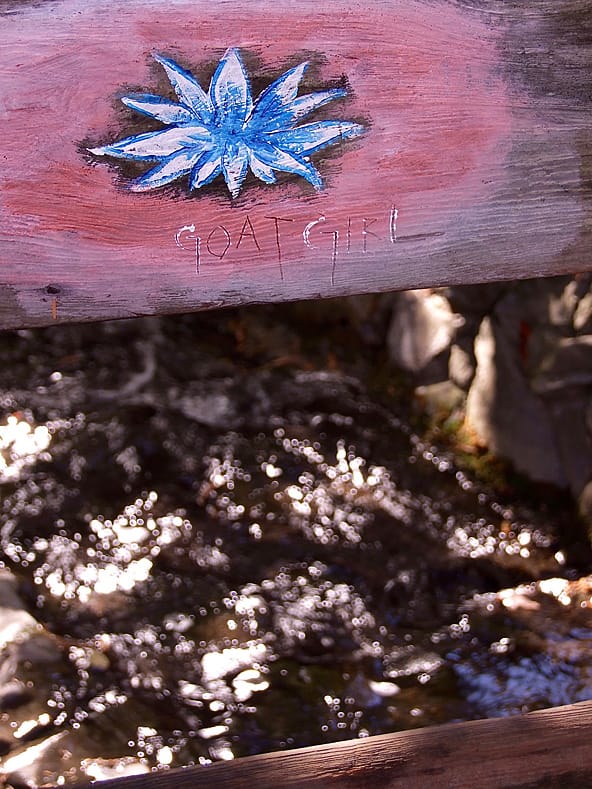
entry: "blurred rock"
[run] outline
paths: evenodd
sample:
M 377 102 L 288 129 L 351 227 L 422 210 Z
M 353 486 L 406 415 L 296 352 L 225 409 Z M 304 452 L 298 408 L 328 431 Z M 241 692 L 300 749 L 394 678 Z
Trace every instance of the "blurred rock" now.
M 16 585 L 16 580 L 12 574 L 5 570 L 0 570 L 0 649 L 18 639 L 32 635 L 38 629 L 38 624 L 34 617 L 26 611 L 25 607 L 18 595 Z
M 490 284 L 460 286 L 445 288 L 441 292 L 451 306 L 452 310 L 465 316 L 476 316 L 479 324 L 482 317 L 491 312 L 496 304 L 511 287 L 511 283 L 488 283 Z
M 578 501 L 580 515 L 586 522 L 590 530 L 590 535 L 592 539 L 592 480 L 590 480 L 583 489 L 580 494 Z
M 35 772 L 30 772 L 27 757 L 18 750 L 24 742 L 38 738 L 53 726 L 53 716 L 49 714 L 41 688 L 49 672 L 61 669 L 67 659 L 58 639 L 46 630 L 27 610 L 17 591 L 17 579 L 7 570 L 0 570 L 0 712 L 11 710 L 11 716 L 0 716 L 0 751 L 10 752 L 10 759 L 14 756 L 14 763 L 8 760 L 10 769 L 18 775 L 17 785 L 37 786 Z M 38 689 L 35 695 L 31 690 L 33 684 Z
M 146 762 L 134 757 L 123 757 L 118 759 L 106 759 L 102 758 L 90 759 L 86 759 L 82 761 L 82 769 L 87 776 L 94 781 L 100 781 L 124 777 L 126 776 L 146 774 L 151 772 L 150 766 Z
M 415 391 L 416 396 L 421 403 L 424 410 L 432 416 L 438 416 L 446 418 L 456 409 L 462 406 L 464 402 L 464 392 L 451 381 L 443 381 L 438 383 L 422 386 L 418 386 Z
M 546 394 L 554 392 L 570 387 L 592 386 L 592 335 L 582 335 L 577 337 L 572 337 L 559 339 L 547 357 L 542 361 L 541 368 L 532 380 L 532 387 L 538 394 Z
M 61 656 L 61 650 L 56 640 L 37 621 L 26 609 L 17 592 L 17 582 L 13 575 L 7 570 L 0 570 L 0 650 L 13 646 L 12 655 L 17 663 L 23 660 L 28 660 L 35 663 L 44 662 L 52 662 Z M 0 676 L 4 676 L 7 664 L 3 664 Z M 4 681 L 8 681 L 12 677 L 6 676 Z
M 0 687 L 0 710 L 5 711 L 11 709 L 17 708 L 31 699 L 31 692 L 22 681 L 11 679 Z
M 59 732 L 34 745 L 30 745 L 14 751 L 7 757 L 3 761 L 0 765 L 3 774 L 7 782 L 22 787 L 28 787 L 35 789 L 39 787 L 51 785 L 51 781 L 48 781 L 48 772 L 54 772 L 48 767 L 55 762 L 61 765 L 65 760 L 65 754 L 61 744 L 66 736 L 66 732 Z
M 206 391 L 198 384 L 189 384 L 182 393 L 175 390 L 170 390 L 171 403 L 187 418 L 211 427 L 218 427 L 222 425 L 233 426 L 237 425 L 237 415 L 234 409 L 233 402 L 228 393 L 223 390 L 226 382 L 219 382 L 219 392 L 212 387 L 212 391 Z
M 382 293 L 348 297 L 343 298 L 344 307 L 350 323 L 365 345 L 376 347 L 383 347 L 391 317 L 393 303 L 399 295 L 395 293 Z M 321 302 L 326 310 L 327 302 Z
M 388 338 L 390 358 L 400 367 L 416 375 L 417 395 L 428 413 L 438 418 L 448 411 L 465 409 L 465 421 L 478 442 L 512 463 L 517 470 L 536 481 L 568 487 L 577 498 L 592 475 L 592 278 L 588 276 L 566 277 L 442 289 L 437 293 L 426 289 L 398 295 Z M 461 393 L 467 393 L 465 406 Z
M 448 348 L 457 328 L 462 324 L 462 318 L 453 312 L 448 302 L 442 295 L 423 290 L 400 293 L 396 301 L 394 313 L 388 334 L 387 341 L 390 357 L 397 366 L 412 373 L 417 373 L 423 370 L 431 360 Z
M 592 479 L 592 433 L 587 429 L 586 418 L 586 410 L 591 398 L 587 393 L 567 389 L 559 392 L 557 396 L 546 400 L 547 407 L 550 413 L 561 465 L 568 485 L 571 491 L 576 498 L 581 494 L 588 481 Z
M 552 281 L 550 285 L 541 279 L 538 297 L 537 301 L 547 300 L 546 311 L 549 321 L 554 326 L 561 326 L 572 327 L 574 316 L 578 303 L 578 284 L 575 279 L 571 279 L 561 288 L 563 277 L 558 280 Z M 557 288 L 552 286 L 557 282 Z M 546 313 L 541 313 L 542 318 Z
M 476 359 L 474 351 L 473 339 L 465 338 L 463 343 L 457 342 L 451 346 L 449 360 L 449 375 L 451 382 L 461 389 L 468 390 L 475 374 L 476 366 Z
M 576 308 L 573 320 L 573 325 L 576 332 L 588 333 L 592 333 L 592 291 L 588 291 L 580 300 Z
M 520 365 L 517 344 L 508 337 L 508 326 L 495 323 L 489 318 L 484 318 L 476 343 L 477 371 L 467 399 L 466 410 L 466 421 L 469 427 L 492 452 L 511 461 L 517 470 L 529 476 L 534 480 L 564 486 L 566 480 L 558 454 L 550 417 L 543 403 L 532 391 Z

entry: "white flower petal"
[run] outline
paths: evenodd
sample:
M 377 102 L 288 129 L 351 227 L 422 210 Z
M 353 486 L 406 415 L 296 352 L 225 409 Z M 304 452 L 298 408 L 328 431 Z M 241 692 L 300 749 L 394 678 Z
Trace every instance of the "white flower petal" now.
M 185 147 L 191 147 L 198 146 L 203 149 L 203 144 L 211 142 L 211 134 L 207 128 L 195 125 L 170 128 L 162 131 L 150 132 L 126 138 L 114 144 L 89 150 L 96 155 L 102 155 L 107 154 L 115 157 L 142 160 L 158 159 L 169 156 Z
M 271 184 L 276 182 L 276 178 L 272 168 L 264 163 L 251 151 L 249 153 L 249 165 L 251 170 L 256 177 L 265 183 Z
M 303 177 L 313 185 L 318 190 L 322 189 L 322 180 L 316 168 L 309 162 L 304 161 L 289 153 L 271 145 L 262 144 L 256 150 L 256 155 L 263 163 L 276 170 L 297 174 Z
M 177 124 L 194 122 L 197 118 L 190 110 L 182 105 L 171 102 L 159 96 L 147 95 L 140 95 L 135 97 L 131 96 L 122 97 L 121 101 L 127 106 L 143 114 L 161 121 L 167 124 Z
M 232 197 L 237 197 L 247 172 L 249 156 L 248 148 L 241 142 L 229 142 L 226 145 L 222 159 L 222 171 L 227 185 Z
M 316 123 L 306 124 L 294 129 L 269 133 L 266 138 L 274 145 L 280 148 L 300 155 L 311 153 L 333 143 L 363 134 L 364 128 L 357 123 L 342 121 L 321 121 Z
M 231 48 L 224 54 L 212 78 L 207 95 L 192 75 L 173 60 L 158 55 L 154 58 L 164 67 L 180 103 L 152 94 L 129 95 L 121 99 L 126 106 L 168 125 L 165 129 L 132 136 L 111 144 L 89 150 L 97 156 L 105 155 L 142 161 L 157 161 L 158 165 L 135 182 L 132 188 L 137 191 L 159 187 L 191 172 L 190 190 L 205 186 L 222 173 L 232 197 L 239 194 L 249 167 L 257 178 L 267 184 L 276 183 L 276 171 L 294 173 L 306 179 L 317 189 L 323 188 L 321 178 L 308 156 L 324 147 L 364 133 L 363 126 L 349 121 L 320 121 L 293 128 L 296 121 L 334 99 L 346 95 L 346 91 L 340 88 L 297 97 L 298 88 L 307 65 L 302 63 L 284 73 L 261 93 L 254 106 L 247 75 L 238 50 Z
M 237 50 L 232 48 L 225 53 L 221 60 L 212 79 L 210 90 L 210 98 L 215 108 L 217 121 L 221 123 L 228 119 L 232 119 L 240 129 L 252 108 L 252 97 L 245 70 Z
M 295 99 L 290 110 L 294 120 L 299 119 L 327 103 L 338 98 L 344 98 L 347 94 L 347 90 L 340 88 L 336 88 L 327 91 L 317 92 L 299 97 Z
M 198 151 L 194 151 L 186 150 L 172 156 L 163 163 L 150 170 L 139 179 L 132 184 L 131 189 L 136 192 L 145 191 L 156 188 L 169 183 L 190 172 L 203 154 Z
M 216 148 L 205 154 L 195 163 L 190 184 L 190 190 L 201 187 L 209 183 L 220 174 L 222 167 L 221 154 L 219 149 Z
M 195 79 L 192 74 L 184 69 L 172 60 L 155 54 L 155 60 L 163 66 L 172 85 L 179 98 L 186 106 L 194 111 L 199 120 L 205 123 L 211 119 L 213 109 L 210 100 L 208 96 Z

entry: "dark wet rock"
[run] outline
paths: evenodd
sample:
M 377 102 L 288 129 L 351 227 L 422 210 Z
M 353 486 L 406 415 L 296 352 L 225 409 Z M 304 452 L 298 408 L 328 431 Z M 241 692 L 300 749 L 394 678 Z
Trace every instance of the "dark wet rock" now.
M 578 506 L 580 514 L 586 522 L 588 526 L 590 538 L 592 541 L 592 480 L 590 480 L 584 487 L 579 496 L 578 501 Z
M 495 709 L 501 698 L 506 708 L 516 713 L 531 705 L 553 706 L 592 699 L 589 665 L 590 646 L 592 642 L 592 587 L 588 576 L 572 582 L 564 578 L 552 577 L 539 582 L 501 590 L 495 597 L 495 603 L 489 595 L 473 601 L 472 607 L 473 630 L 478 640 L 489 644 L 488 653 L 476 654 L 454 665 L 458 681 L 483 715 L 496 715 Z
M 50 634 L 42 632 L 34 633 L 28 638 L 19 643 L 17 650 L 17 654 L 19 662 L 28 662 L 40 667 L 46 665 L 55 663 L 63 659 L 63 650 L 55 638 Z
M 225 430 L 239 428 L 265 418 L 272 407 L 266 383 L 271 375 L 264 371 L 246 376 L 238 376 L 223 379 L 207 378 L 186 384 L 181 388 L 173 387 L 167 392 L 168 405 L 189 419 L 207 427 Z
M 18 664 L 25 660 L 36 664 L 53 663 L 61 658 L 61 649 L 56 640 L 27 610 L 17 591 L 17 581 L 11 573 L 5 570 L 0 570 L 0 645 L 5 655 L 0 674 L 3 679 L 11 679 L 10 672 L 14 672 Z
M 0 762 L 0 767 L 8 783 L 20 787 L 35 789 L 46 786 L 51 786 L 57 777 L 62 774 L 66 767 L 69 754 L 64 748 L 64 741 L 67 736 L 67 732 L 58 732 L 34 745 L 29 745 L 13 751 Z
M 14 679 L 0 686 L 0 711 L 12 710 L 22 705 L 31 700 L 31 689 L 26 687 L 25 683 Z
M 53 672 L 63 667 L 64 656 L 63 649 L 58 640 L 41 625 L 26 609 L 24 603 L 18 594 L 16 578 L 8 571 L 0 570 L 0 641 L 1 645 L 0 688 L 0 737 L 7 752 L 11 752 L 24 742 L 38 738 L 53 727 L 53 715 L 48 713 L 41 687 L 33 693 L 33 684 L 37 687 L 41 678 L 46 678 L 48 669 Z
M 235 406 L 235 401 L 232 397 L 233 382 L 229 379 L 221 381 L 211 381 L 190 383 L 181 390 L 173 389 L 169 391 L 169 396 L 172 407 L 177 408 L 184 416 L 201 424 L 211 427 L 224 427 L 229 428 L 236 427 L 240 424 L 241 418 Z
M 131 371 L 127 380 L 118 389 L 95 389 L 92 394 L 96 399 L 107 401 L 116 401 L 120 404 L 127 399 L 136 395 L 144 389 L 153 379 L 155 375 L 157 365 L 155 344 L 148 341 L 143 340 L 136 343 L 136 349 L 141 361 L 137 372 Z
M 164 736 L 153 726 L 157 715 L 146 705 L 129 699 L 121 692 L 108 691 L 95 697 L 87 712 L 81 716 L 75 727 L 66 727 L 53 734 L 49 726 L 43 739 L 40 727 L 33 729 L 33 721 L 29 722 L 30 733 L 0 761 L 0 769 L 11 784 L 33 788 L 105 779 L 151 772 L 151 767 L 159 765 L 159 751 L 167 747 Z M 143 751 L 146 758 L 130 753 L 130 743 L 137 744 L 138 749 Z

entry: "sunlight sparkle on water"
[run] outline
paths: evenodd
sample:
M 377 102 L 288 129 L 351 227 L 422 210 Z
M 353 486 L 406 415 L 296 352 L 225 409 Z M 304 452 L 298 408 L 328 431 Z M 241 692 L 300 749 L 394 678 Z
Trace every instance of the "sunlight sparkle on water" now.
M 46 451 L 51 444 L 52 436 L 46 425 L 34 426 L 28 421 L 14 415 L 8 417 L 6 424 L 0 426 L 0 481 L 5 481 L 18 479 L 24 467 L 32 465 L 40 459 L 50 459 Z

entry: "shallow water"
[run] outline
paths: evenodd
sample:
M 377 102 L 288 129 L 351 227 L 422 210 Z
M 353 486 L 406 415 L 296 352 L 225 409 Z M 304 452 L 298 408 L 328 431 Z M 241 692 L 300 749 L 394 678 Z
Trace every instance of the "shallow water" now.
M 328 310 L 328 333 L 291 307 L 2 335 L 3 370 L 0 429 L 1 543 L 3 565 L 18 578 L 20 597 L 43 627 L 43 642 L 18 661 L 6 646 L 0 677 L 13 691 L 1 693 L 0 734 L 8 777 L 13 786 L 106 777 L 116 773 L 199 763 L 458 720 L 503 715 L 592 698 L 592 587 L 578 577 L 589 570 L 589 554 L 567 508 L 564 514 L 541 499 L 535 508 L 514 494 L 502 498 L 460 470 L 449 452 L 425 442 L 413 428 L 408 400 L 377 389 L 373 376 L 382 360 L 368 325 Z

